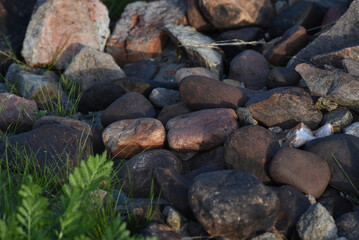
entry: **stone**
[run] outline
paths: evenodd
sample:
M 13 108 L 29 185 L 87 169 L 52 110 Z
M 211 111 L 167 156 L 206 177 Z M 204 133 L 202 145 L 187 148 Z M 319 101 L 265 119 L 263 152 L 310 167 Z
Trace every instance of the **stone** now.
M 359 10 L 359 0 L 354 0 L 347 11 L 336 23 L 336 24 L 327 31 L 322 33 L 317 37 L 313 41 L 300 51 L 288 62 L 287 66 L 291 68 L 295 68 L 299 64 L 303 62 L 308 62 L 310 58 L 317 55 L 339 50 L 340 49 L 348 47 L 355 44 L 356 45 L 358 44 L 359 34 L 357 30 L 359 25 L 359 19 L 357 18 L 357 14 Z
M 113 56 L 115 60 L 120 66 L 124 66 L 126 63 L 130 63 L 142 60 L 147 60 L 153 57 L 161 51 L 166 39 L 166 33 L 163 27 L 165 23 L 182 24 L 186 24 L 187 22 L 186 17 L 181 8 L 171 1 L 166 0 L 147 2 L 139 1 L 127 4 L 106 45 L 106 51 Z
M 167 136 L 168 146 L 175 151 L 206 151 L 223 144 L 225 140 L 238 126 L 236 113 L 231 109 L 219 108 L 217 109 L 212 109 L 202 110 L 176 117 L 167 122 L 166 127 L 168 131 Z
M 49 0 L 47 1 L 40 1 L 33 13 L 26 34 L 21 53 L 25 60 L 27 65 L 31 66 L 50 65 L 54 65 L 59 69 L 65 69 L 71 63 L 73 55 L 84 45 L 103 51 L 105 46 L 106 41 L 110 33 L 109 27 L 110 21 L 107 8 L 103 3 L 98 0 L 92 1 L 82 0 L 74 2 L 70 0 L 63 1 Z
M 123 79 L 114 80 L 96 84 L 84 92 L 81 99 L 79 103 L 78 109 L 81 113 L 85 113 L 97 111 L 106 109 L 110 105 L 119 98 L 128 92 L 137 92 L 142 94 L 146 97 L 148 97 L 152 90 L 157 87 L 172 88 L 176 87 L 173 84 L 163 83 L 150 80 L 142 80 L 131 78 L 121 78 Z
M 257 52 L 253 50 L 245 50 L 238 55 L 231 61 L 230 66 L 229 78 L 234 79 L 240 82 L 244 83 L 245 87 L 256 90 L 261 89 L 266 86 L 266 82 L 267 76 L 269 72 L 269 66 L 267 61 L 264 56 Z
M 331 240 L 335 240 L 337 237 L 337 228 L 334 220 L 327 211 L 320 203 L 316 203 L 309 208 L 299 219 L 296 226 L 299 237 L 304 240 L 324 239 Z
M 122 69 L 125 73 L 127 77 L 134 78 L 149 80 L 153 79 L 156 74 L 158 73 L 159 69 L 159 65 L 156 61 L 149 59 L 151 60 L 144 60 L 126 64 Z
M 210 235 L 206 232 L 206 231 L 201 225 L 200 223 L 190 220 L 187 225 L 187 232 L 188 232 L 190 236 L 197 237 L 206 237 Z
M 301 26 L 295 25 L 287 30 L 281 37 L 281 40 L 272 48 L 265 54 L 266 58 L 271 65 L 278 66 L 285 66 L 292 56 L 296 54 L 300 50 L 307 44 L 307 33 L 305 28 Z
M 353 135 L 354 136 L 359 137 L 359 122 L 356 122 L 352 124 L 345 128 L 344 129 L 344 133 L 349 135 Z
M 173 170 L 175 174 L 180 174 L 182 167 L 180 160 L 172 153 L 170 151 L 163 149 L 156 149 L 143 152 L 135 156 L 131 159 L 126 162 L 119 172 L 119 176 L 122 180 L 122 190 L 127 194 L 131 193 L 133 197 L 138 198 L 149 198 L 151 193 L 151 187 L 152 183 L 153 192 L 154 196 L 158 196 L 160 190 L 154 182 L 153 179 L 155 175 L 156 168 L 160 168 L 169 169 Z
M 126 119 L 147 118 L 154 118 L 156 114 L 155 110 L 151 103 L 141 94 L 136 92 L 129 92 L 124 95 L 115 101 L 108 107 L 104 111 L 102 114 L 101 123 L 103 127 L 106 127 L 112 123 L 122 120 Z
M 343 59 L 342 62 L 345 72 L 346 72 L 351 75 L 359 78 L 359 61 L 357 61 L 350 59 Z
M 335 132 L 337 133 L 342 132 L 343 129 L 349 125 L 350 125 L 353 119 L 353 116 L 351 112 L 345 109 L 341 108 L 329 112 L 323 116 L 322 123 L 323 125 L 329 123 L 333 126 Z
M 267 233 L 264 233 L 255 237 L 250 239 L 251 240 L 279 240 L 281 239 L 277 238 L 275 234 L 270 232 L 265 232 Z
M 357 194 L 350 183 L 340 167 L 338 166 L 338 162 L 349 177 L 354 185 L 355 186 L 359 186 L 359 177 L 358 172 L 354 169 L 358 169 L 359 165 L 359 159 L 355 157 L 359 152 L 359 138 L 351 135 L 341 134 L 335 134 L 330 136 L 316 139 L 308 142 L 304 149 L 305 150 L 316 154 L 327 161 L 331 169 L 331 175 L 330 184 L 343 192 Z
M 267 77 L 267 81 L 266 83 L 267 89 L 272 89 L 278 87 L 293 86 L 297 86 L 298 83 L 301 78 L 301 77 L 295 70 L 284 67 L 275 67 L 270 70 L 270 71 Z
M 186 221 L 186 220 L 180 213 L 170 206 L 166 206 L 163 211 L 163 214 L 166 218 L 166 222 L 178 233 L 180 232 L 183 227 L 183 226 Z
M 220 30 L 227 29 L 231 29 L 235 28 L 248 26 L 253 25 L 259 25 L 263 27 L 268 27 L 273 19 L 275 14 L 273 6 L 271 2 L 267 0 L 258 0 L 249 2 L 240 0 L 227 0 L 217 1 L 203 0 L 199 0 L 199 5 L 202 12 L 205 17 L 215 28 Z
M 256 125 L 255 121 L 254 120 L 251 115 L 250 111 L 246 108 L 242 107 L 241 108 L 237 108 L 236 113 L 238 117 L 239 121 L 239 126 L 245 126 Z
M 224 149 L 223 145 L 218 147 L 214 148 L 211 150 L 197 154 L 196 156 L 189 160 L 189 166 L 190 170 L 194 170 L 202 168 L 214 164 L 223 162 L 224 164 Z
M 225 83 L 215 80 L 211 78 L 199 76 L 189 76 L 182 80 L 179 89 L 181 98 L 191 109 L 198 110 L 212 108 L 229 108 L 236 109 L 243 106 L 248 99 L 246 95 L 239 89 L 235 87 Z
M 36 119 L 36 112 L 39 111 L 35 101 L 26 99 L 18 96 L 14 94 L 6 93 L 0 93 L 0 129 L 5 132 L 8 130 L 12 131 L 13 130 L 17 132 L 29 131 L 32 127 L 33 123 Z
M 149 98 L 154 104 L 157 108 L 163 108 L 164 106 L 176 104 L 181 102 L 180 95 L 179 91 L 175 90 L 168 89 L 164 88 L 156 88 L 154 89 L 153 89 L 149 97 Z
M 277 140 L 270 131 L 258 125 L 248 126 L 240 128 L 233 132 L 227 139 L 224 146 L 225 152 L 224 151 L 225 162 L 236 170 L 241 170 L 250 172 L 262 182 L 269 182 L 270 180 L 267 174 L 267 169 L 269 161 L 276 153 L 280 148 L 279 144 Z
M 330 112 L 328 111 L 332 111 L 338 108 L 338 104 L 325 98 L 321 97 L 317 100 L 317 101 L 315 105 L 316 109 L 320 110 L 324 110 Z
M 350 203 L 350 199 L 344 198 L 342 192 L 332 187 L 328 186 L 326 190 L 317 201 L 323 205 L 331 215 L 335 219 L 346 213 L 353 211 L 353 205 L 351 201 Z
M 202 76 L 219 80 L 218 76 L 210 71 L 206 68 L 202 67 L 195 67 L 191 68 L 182 68 L 177 71 L 175 75 L 175 79 L 178 85 L 180 85 L 181 81 L 185 78 L 189 76 Z
M 249 172 L 232 170 L 225 170 L 206 173 L 200 175 L 194 179 L 189 191 L 189 203 L 196 218 L 210 235 L 215 236 L 222 236 L 231 239 L 245 239 L 257 231 L 263 231 L 271 229 L 274 225 L 279 211 L 279 200 L 275 193 L 265 186 Z
M 218 171 L 224 170 L 228 169 L 224 161 L 219 161 L 198 169 L 196 169 L 187 173 L 183 175 L 187 180 L 191 181 L 196 177 L 204 173 Z
M 197 31 L 207 31 L 211 29 L 211 26 L 205 18 L 202 13 L 199 7 L 199 0 L 188 0 L 186 1 L 187 5 L 187 18 L 190 25 L 194 27 Z
M 160 240 L 180 240 L 181 238 L 175 231 L 174 229 L 164 224 L 155 222 L 151 222 L 142 230 L 141 234 L 146 237 L 155 237 Z
M 165 139 L 165 131 L 164 127 L 161 122 L 156 119 L 150 118 L 138 118 L 136 119 L 127 119 L 115 122 L 106 127 L 103 132 L 102 137 L 107 150 L 113 154 L 111 155 L 121 158 L 130 158 L 137 154 L 150 149 L 160 148 L 164 145 Z
M 83 47 L 74 57 L 70 65 L 66 69 L 64 73 L 65 79 L 68 81 L 79 81 L 82 91 L 85 91 L 95 84 L 108 80 L 113 80 L 122 78 L 126 77 L 124 72 L 116 63 L 111 55 L 102 52 L 96 49 L 89 47 Z
M 6 84 L 2 83 L 0 83 L 0 93 L 8 93 L 8 90 Z
M 347 7 L 344 5 L 337 4 L 330 7 L 329 8 L 325 14 L 325 15 L 322 22 L 322 28 L 326 29 L 327 26 L 333 24 L 347 11 Z
M 324 70 L 313 67 L 305 63 L 297 65 L 296 70 L 302 77 L 305 81 L 312 95 L 315 96 L 324 97 L 329 100 L 337 103 L 342 106 L 350 108 L 356 111 L 359 111 L 359 83 L 358 78 L 354 77 L 349 74 L 341 72 L 333 72 L 328 70 Z
M 340 5 L 346 5 L 350 3 L 352 1 L 350 0 L 311 0 L 311 2 L 314 2 L 327 9 L 333 6 Z M 289 4 L 292 5 L 296 4 L 297 3 L 303 1 L 307 1 L 305 0 L 289 0 Z
M 223 66 L 222 57 L 219 51 L 214 48 L 205 47 L 215 42 L 213 39 L 196 31 L 196 29 L 190 26 L 186 26 L 170 24 L 167 24 L 165 27 L 172 40 L 184 50 L 191 61 L 196 66 L 204 67 L 208 69 L 217 76 L 221 76 L 223 71 Z
M 5 77 L 7 80 L 9 82 L 15 86 L 21 96 L 25 98 L 34 100 L 40 107 L 44 108 L 48 107 L 49 101 L 57 101 L 58 97 L 64 95 L 58 81 L 59 77 L 56 73 L 42 69 L 38 68 L 25 68 L 22 66 L 14 63 L 11 64 Z
M 288 7 L 288 2 L 286 1 L 279 1 L 275 2 L 275 3 L 274 7 L 277 14 L 277 15 L 283 11 L 284 9 Z
M 358 239 L 359 237 L 359 212 L 351 212 L 343 215 L 336 219 L 336 223 L 338 230 L 338 234 L 340 237 L 344 237 L 348 239 Z
M 169 169 L 158 167 L 156 167 L 154 174 L 154 178 L 156 183 L 161 191 L 161 195 L 176 209 L 180 212 L 185 215 L 190 215 L 191 211 L 187 201 L 188 197 L 188 191 L 190 186 L 190 182 L 186 178 L 181 176 L 176 171 L 171 168 Z
M 157 117 L 158 120 L 161 121 L 164 126 L 166 126 L 167 122 L 171 119 L 178 116 L 186 114 L 191 112 L 191 110 L 187 107 L 185 103 L 181 102 L 181 103 L 174 104 L 172 105 L 168 105 L 164 106 L 160 112 Z
M 359 59 L 359 45 L 355 45 L 355 46 L 348 47 L 341 49 L 340 50 L 322 54 L 317 55 L 313 56 L 310 60 L 317 68 L 324 68 L 325 65 L 329 65 L 333 66 L 337 68 L 342 68 L 343 65 L 342 62 L 345 59 L 349 59 L 358 61 Z
M 284 185 L 277 187 L 270 187 L 270 189 L 276 193 L 279 199 L 280 205 L 279 212 L 275 227 L 280 233 L 286 236 L 289 236 L 295 232 L 295 226 L 297 222 L 302 215 L 311 205 L 309 201 L 304 194 L 299 191 L 295 188 L 289 185 Z
M 300 2 L 290 6 L 277 15 L 273 21 L 269 31 L 271 38 L 278 37 L 282 35 L 290 28 L 296 25 L 301 26 L 308 30 L 309 29 L 320 26 L 324 16 L 324 12 L 318 4 L 307 1 L 303 1 L 305 2 Z
M 267 91 L 261 95 L 252 98 L 245 104 L 251 113 L 252 117 L 263 124 L 268 127 L 278 126 L 284 129 L 295 127 L 298 123 L 302 122 L 307 125 L 312 129 L 316 128 L 322 119 L 322 114 L 320 111 L 316 110 L 311 97 L 306 91 L 301 88 L 295 87 L 280 87 L 282 88 L 277 88 Z
M 326 161 L 315 154 L 301 150 L 292 148 L 283 148 L 279 151 L 278 151 L 269 164 L 269 173 L 272 179 L 278 183 L 291 185 L 306 194 L 310 194 L 316 198 L 319 198 L 326 188 L 329 182 L 331 173 L 330 169 Z
M 9 165 L 13 165 L 14 169 L 24 170 L 23 157 L 25 155 L 31 159 L 27 170 L 41 171 L 44 174 L 59 174 L 60 177 L 66 177 L 67 172 L 72 172 L 73 168 L 78 166 L 79 159 L 87 159 L 90 154 L 91 140 L 85 137 L 82 132 L 61 124 L 46 124 L 31 131 L 15 135 L 8 138 L 6 143 L 0 143 L 0 153 L 7 154 L 9 161 Z M 82 152 L 78 152 L 80 148 Z

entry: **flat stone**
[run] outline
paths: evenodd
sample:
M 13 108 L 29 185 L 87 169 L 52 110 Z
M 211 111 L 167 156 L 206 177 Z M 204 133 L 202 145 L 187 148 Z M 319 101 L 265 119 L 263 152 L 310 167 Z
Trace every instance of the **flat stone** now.
M 147 118 L 154 118 L 156 114 L 155 110 L 151 103 L 141 94 L 136 92 L 129 92 L 124 95 L 115 101 L 108 107 L 104 111 L 102 115 L 101 121 L 102 127 L 106 127 L 112 123 L 122 120 L 126 119 Z
M 202 76 L 219 80 L 218 76 L 210 71 L 206 68 L 202 67 L 195 67 L 191 68 L 182 68 L 177 71 L 175 75 L 175 79 L 178 85 L 180 85 L 180 82 L 185 78 L 189 76 Z
M 166 0 L 161 0 L 159 1 L 148 2 L 140 1 L 130 3 L 126 6 L 109 39 L 106 45 L 106 51 L 113 56 L 115 60 L 120 66 L 124 66 L 125 64 L 142 60 L 146 60 L 153 57 L 161 51 L 166 39 L 166 33 L 163 27 L 165 23 L 182 24 L 186 24 L 187 22 L 185 12 L 172 1 Z
M 139 118 L 135 119 L 127 119 L 115 122 L 111 124 L 106 128 L 104 130 L 102 135 L 103 141 L 105 145 L 109 152 L 113 155 L 119 158 L 130 158 L 140 152 L 156 148 L 160 148 L 164 145 L 165 139 L 165 130 L 161 122 L 156 119 L 150 118 Z
M 305 81 L 312 95 L 317 96 L 324 97 L 327 99 L 335 102 L 342 106 L 348 107 L 356 111 L 359 111 L 359 83 L 358 78 L 354 77 L 349 74 L 341 72 L 333 72 L 328 70 L 324 70 L 312 67 L 308 64 L 304 63 L 298 65 L 295 69 L 302 77 Z
M 322 125 L 329 123 L 333 126 L 335 132 L 337 133 L 342 132 L 343 129 L 352 123 L 353 117 L 352 113 L 345 109 L 341 108 L 329 112 L 323 116 L 322 123 Z
M 149 97 L 149 98 L 154 104 L 157 108 L 163 108 L 164 106 L 176 104 L 182 102 L 180 98 L 180 94 L 179 91 L 175 90 L 168 89 L 164 88 L 157 88 L 153 89 Z
M 308 142 L 304 149 L 305 150 L 316 154 L 327 161 L 331 169 L 331 175 L 330 184 L 343 192 L 357 194 L 339 166 L 338 167 L 338 162 L 343 169 L 349 177 L 354 185 L 355 186 L 359 186 L 359 175 L 357 170 L 355 170 L 359 168 L 359 159 L 356 157 L 359 152 L 359 138 L 351 135 L 341 134 L 335 134 L 330 136 L 316 139 Z
M 37 8 L 33 12 L 26 34 L 21 54 L 22 54 L 28 66 L 51 65 L 55 64 L 58 69 L 65 69 L 71 63 L 73 55 L 84 45 L 103 51 L 106 41 L 110 34 L 109 25 L 110 21 L 107 8 L 101 1 L 97 0 L 90 2 L 86 0 L 75 1 L 67 0 L 63 1 L 49 0 L 47 1 L 41 1 L 37 4 Z
M 299 52 L 291 59 L 287 65 L 288 67 L 295 68 L 299 64 L 303 62 L 308 62 L 310 58 L 317 55 L 339 50 L 353 45 L 357 45 L 359 37 L 359 32 L 355 30 L 358 29 L 359 24 L 359 20 L 357 16 L 359 9 L 359 0 L 354 0 L 347 11 L 336 23 L 336 24 L 327 31 L 321 34 L 317 37 L 309 44 Z
M 313 63 L 316 67 L 320 68 L 324 68 L 325 65 L 329 65 L 333 66 L 337 68 L 342 68 L 342 60 L 347 59 L 355 60 L 358 61 L 359 59 L 359 45 L 354 45 L 356 46 L 347 47 L 339 50 L 314 56 L 310 59 L 311 63 Z
M 350 59 L 343 59 L 342 62 L 344 68 L 347 73 L 354 76 L 359 78 L 359 61 L 357 61 Z
M 300 238 L 304 240 L 310 240 L 321 239 L 334 240 L 338 237 L 337 234 L 337 228 L 334 220 L 328 212 L 320 203 L 316 203 L 309 208 L 300 218 L 297 223 L 297 231 Z
M 31 129 L 34 121 L 36 120 L 36 114 L 35 114 L 38 110 L 38 108 L 35 101 L 26 99 L 18 96 L 14 94 L 6 93 L 0 93 L 0 107 L 1 111 L 0 124 L 0 129 L 5 132 L 5 131 L 10 130 L 10 131 L 14 130 L 18 132 L 26 131 Z
M 264 56 L 257 52 L 253 50 L 245 50 L 234 58 L 230 63 L 230 67 L 229 78 L 234 79 L 240 82 L 244 83 L 245 87 L 256 90 L 261 89 L 266 86 L 266 82 L 267 76 L 269 72 L 269 66 L 267 61 Z
M 267 77 L 267 81 L 266 83 L 267 89 L 272 89 L 278 87 L 293 86 L 297 86 L 298 83 L 301 78 L 301 77 L 295 70 L 284 67 L 275 67 L 270 70 L 270 71 Z
M 275 193 L 265 186 L 249 172 L 232 170 L 221 171 L 206 173 L 200 175 L 194 179 L 189 192 L 189 203 L 196 218 L 210 235 L 215 236 L 222 236 L 232 240 L 237 239 L 245 239 L 255 232 L 269 230 L 274 226 L 279 210 L 279 200 Z
M 358 239 L 359 237 L 359 212 L 351 212 L 343 215 L 336 219 L 336 224 L 338 228 L 338 234 L 340 237 L 344 237 L 348 239 Z
M 273 6 L 271 2 L 267 0 L 258 0 L 249 2 L 241 0 L 227 0 L 219 1 L 203 0 L 199 0 L 199 5 L 202 12 L 206 19 L 216 28 L 220 30 L 227 29 L 231 29 L 235 28 L 248 26 L 253 25 L 259 25 L 263 27 L 268 27 L 273 19 L 275 14 Z
M 320 111 L 316 110 L 311 97 L 306 91 L 301 88 L 293 87 L 283 87 L 270 90 L 259 96 L 251 98 L 246 104 L 247 107 L 251 113 L 253 118 L 262 123 L 268 127 L 278 126 L 284 129 L 295 127 L 298 123 L 302 122 L 312 129 L 316 128 L 322 119 L 322 114 Z
M 161 121 L 164 126 L 166 126 L 167 122 L 171 119 L 178 116 L 186 114 L 191 112 L 191 110 L 187 107 L 185 103 L 182 102 L 177 104 L 169 105 L 164 106 L 158 115 L 157 119 Z
M 319 198 L 326 188 L 329 182 L 331 173 L 330 169 L 326 161 L 315 154 L 301 150 L 292 148 L 282 148 L 272 159 L 269 166 L 269 173 L 271 177 L 275 182 L 283 184 L 288 184 L 293 186 L 299 190 L 316 198 Z
M 297 25 L 290 28 L 281 36 L 281 40 L 272 48 L 265 54 L 266 58 L 271 65 L 278 66 L 285 66 L 292 56 L 296 54 L 300 50 L 307 44 L 307 33 L 305 28 Z
M 166 127 L 168 131 L 167 136 L 167 140 L 170 148 L 177 151 L 206 151 L 223 144 L 225 140 L 234 130 L 238 128 L 237 117 L 235 111 L 231 109 L 219 108 L 217 109 L 212 109 L 202 110 L 176 117 L 167 122 Z
M 280 148 L 279 144 L 277 140 L 270 131 L 262 127 L 256 125 L 254 126 L 248 126 L 240 128 L 233 132 L 227 139 L 224 146 L 225 150 L 224 157 L 227 164 L 237 170 L 241 170 L 250 172 L 262 182 L 269 182 L 270 179 L 266 173 L 269 161 L 276 153 Z
M 155 168 L 162 168 L 169 169 L 173 170 L 175 174 L 180 174 L 182 167 L 180 160 L 172 153 L 170 151 L 162 149 L 156 149 L 140 153 L 129 160 L 125 164 L 121 169 L 118 176 L 122 179 L 122 190 L 127 194 L 131 193 L 133 197 L 138 198 L 150 198 L 151 190 L 151 185 L 154 184 L 152 187 L 154 196 L 158 196 L 161 190 L 153 181 L 153 177 L 155 173 Z
M 187 17 L 189 24 L 199 31 L 207 31 L 211 29 L 211 26 L 205 18 L 202 13 L 199 7 L 199 0 L 188 0 L 186 1 L 187 5 Z
M 152 59 L 148 60 L 144 60 L 126 64 L 122 69 L 125 73 L 127 77 L 140 79 L 149 80 L 153 79 L 156 74 L 158 73 L 159 69 L 160 68 L 158 63 Z
M 222 76 L 223 68 L 222 56 L 218 51 L 213 48 L 203 47 L 200 45 L 206 45 L 214 43 L 215 41 L 209 37 L 198 32 L 197 32 L 195 28 L 188 26 L 177 25 L 171 24 L 167 24 L 165 27 L 172 40 L 183 48 L 194 65 L 207 68 L 212 72 L 218 76 Z
M 101 82 L 109 80 L 113 80 L 122 78 L 126 77 L 124 71 L 117 65 L 112 56 L 90 47 L 83 47 L 74 57 L 70 65 L 66 69 L 63 76 L 67 77 L 66 80 L 73 81 L 79 81 L 82 91 L 85 91 L 95 84 Z
M 215 80 L 211 78 L 199 76 L 189 76 L 182 80 L 179 87 L 181 98 L 190 108 L 196 110 L 212 108 L 231 108 L 236 109 L 244 105 L 248 98 L 241 90 L 235 87 L 225 83 Z

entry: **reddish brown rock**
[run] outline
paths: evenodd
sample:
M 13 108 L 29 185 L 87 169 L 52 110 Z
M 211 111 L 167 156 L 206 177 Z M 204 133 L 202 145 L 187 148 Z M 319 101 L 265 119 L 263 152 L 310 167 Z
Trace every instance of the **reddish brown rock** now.
M 266 172 L 267 165 L 269 161 L 276 153 L 280 148 L 279 144 L 277 140 L 270 131 L 262 127 L 256 125 L 254 126 L 250 126 L 239 128 L 229 136 L 224 145 L 225 149 L 224 158 L 225 156 L 225 162 L 235 169 L 240 170 L 248 171 L 250 172 L 263 182 L 269 182 L 270 180 Z
M 341 49 L 340 50 L 322 54 L 320 55 L 313 56 L 310 61 L 317 67 L 319 68 L 323 68 L 325 64 L 330 65 L 331 65 L 338 68 L 342 68 L 342 60 L 345 59 L 349 59 L 358 61 L 359 59 L 359 45 L 354 45 L 356 46 L 353 46 Z
M 234 0 L 222 0 L 218 1 L 206 0 L 199 0 L 199 5 L 201 10 L 203 14 L 211 23 L 215 28 L 220 29 L 228 29 L 232 28 L 248 26 L 253 25 L 260 25 L 263 27 L 268 27 L 273 19 L 275 14 L 275 12 L 271 1 L 267 0 L 256 0 L 252 1 Z
M 261 89 L 266 86 L 266 82 L 267 76 L 269 72 L 269 66 L 267 61 L 264 56 L 257 52 L 253 50 L 246 50 L 241 53 L 234 58 L 230 64 L 230 70 L 228 78 L 237 80 L 238 81 L 244 83 L 245 87 L 256 90 Z
M 189 24 L 199 31 L 206 31 L 210 30 L 211 26 L 206 20 L 203 16 L 199 8 L 199 0 L 187 0 L 187 17 Z
M 273 48 L 268 51 L 265 55 L 269 63 L 275 66 L 285 66 L 292 56 L 296 54 L 300 50 L 307 44 L 307 33 L 305 28 L 301 26 L 293 26 L 285 32 L 281 38 L 281 41 L 276 44 Z
M 238 127 L 237 116 L 234 110 L 220 108 L 218 109 L 213 109 L 203 110 L 179 116 L 168 121 L 166 128 L 168 129 L 167 140 L 171 149 L 178 151 L 205 151 L 220 145 L 223 144 L 228 135 Z
M 235 87 L 225 83 L 216 80 L 211 78 L 200 76 L 189 76 L 182 80 L 179 87 L 181 98 L 189 107 L 196 110 L 212 108 L 231 108 L 235 109 L 239 107 L 244 105 L 248 98 L 241 90 Z
M 37 9 L 33 11 L 33 14 L 26 33 L 22 51 L 22 55 L 29 66 L 34 66 L 54 64 L 58 69 L 64 69 L 71 63 L 73 55 L 84 45 L 94 48 L 101 51 L 103 50 L 107 39 L 110 33 L 109 26 L 110 20 L 108 16 L 108 11 L 105 5 L 98 0 L 91 1 L 85 0 L 74 1 L 70 0 L 59 1 L 55 0 L 47 0 L 37 4 Z
M 295 87 L 282 87 L 270 90 L 259 96 L 251 98 L 246 105 L 251 113 L 253 118 L 262 123 L 268 127 L 278 126 L 282 128 L 290 128 L 295 127 L 298 123 L 302 122 L 312 129 L 316 128 L 322 119 L 322 113 L 318 110 L 316 110 L 311 97 L 305 90 Z
M 315 154 L 294 148 L 283 148 L 275 155 L 270 164 L 269 171 L 271 177 L 276 183 L 288 184 L 307 194 L 313 195 L 315 198 L 319 198 L 326 188 L 329 182 L 331 174 L 330 169 L 326 161 Z
M 9 130 L 16 130 L 17 132 L 26 131 L 31 129 L 34 121 L 37 119 L 35 113 L 39 110 L 34 100 L 29 100 L 18 96 L 13 94 L 5 93 L 0 93 L 0 129 L 4 131 Z
M 163 23 L 183 24 L 187 24 L 186 17 L 180 8 L 168 0 L 162 0 L 158 1 L 148 2 L 140 1 L 134 2 L 127 5 L 106 45 L 106 51 L 112 55 L 117 63 L 121 66 L 125 65 L 127 63 L 148 59 L 161 52 L 161 51 L 166 39 L 166 34 L 163 28 Z
M 155 119 L 149 118 L 139 118 L 137 119 L 128 119 L 115 122 L 110 125 L 104 129 L 102 137 L 103 137 L 103 141 L 107 149 L 115 156 L 119 158 L 129 158 L 143 151 L 162 147 L 165 141 L 165 130 L 161 122 Z

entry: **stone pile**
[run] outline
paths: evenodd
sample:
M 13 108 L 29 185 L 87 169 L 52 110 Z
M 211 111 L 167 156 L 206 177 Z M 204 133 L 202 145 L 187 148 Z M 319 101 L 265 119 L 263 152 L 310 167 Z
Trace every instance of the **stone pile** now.
M 130 194 L 134 199 L 132 209 L 141 217 L 150 203 L 151 186 L 155 195 L 164 198 L 156 203 L 159 212 L 142 232 L 146 236 L 156 236 L 160 239 L 179 239 L 186 237 L 236 239 L 359 239 L 359 191 L 359 35 L 359 0 L 324 1 L 218 0 L 175 0 L 139 1 L 128 4 L 110 35 L 108 11 L 100 1 L 39 0 L 33 10 L 21 51 L 27 66 L 14 63 L 8 68 L 5 78 L 18 90 L 9 94 L 5 87 L 0 94 L 0 129 L 5 135 L 0 138 L 0 157 L 14 146 L 21 152 L 37 152 L 38 167 L 62 172 L 64 168 L 77 166 L 78 148 L 82 149 L 84 157 L 107 150 L 117 165 L 125 164 L 117 176 L 123 181 L 121 199 Z M 66 102 L 65 86 L 69 83 L 79 84 L 82 94 L 78 106 L 78 113 L 69 117 L 48 116 L 39 118 L 39 113 L 52 101 Z M 122 214 L 126 210 L 121 200 L 116 209 Z M 45 65 L 56 68 L 56 72 L 35 67 Z M 20 163 L 10 157 L 10 163 L 21 167 Z

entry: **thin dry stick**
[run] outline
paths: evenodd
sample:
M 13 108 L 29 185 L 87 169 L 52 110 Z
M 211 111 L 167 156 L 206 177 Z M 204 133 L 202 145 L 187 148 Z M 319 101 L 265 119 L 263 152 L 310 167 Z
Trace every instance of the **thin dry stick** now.
M 257 41 L 249 41 L 249 42 L 238 39 L 229 39 L 231 40 L 218 41 L 208 44 L 191 44 L 179 45 L 182 46 L 189 47 L 208 48 L 217 48 L 220 46 L 234 46 L 249 45 L 253 45 L 264 44 L 262 45 L 269 44 L 263 40 L 264 39 Z

